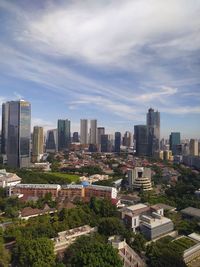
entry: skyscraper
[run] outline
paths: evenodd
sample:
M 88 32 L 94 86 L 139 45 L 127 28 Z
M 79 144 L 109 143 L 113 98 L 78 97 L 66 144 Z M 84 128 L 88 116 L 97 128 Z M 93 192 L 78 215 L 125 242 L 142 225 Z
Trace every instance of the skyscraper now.
M 190 139 L 189 149 L 190 151 L 190 155 L 194 156 L 198 156 L 198 141 L 194 139 Z
M 2 106 L 2 124 L 1 141 L 1 153 L 5 155 L 7 154 L 7 147 L 8 131 L 8 124 L 9 108 L 9 103 L 7 102 L 8 103 L 3 103 Z
M 7 148 L 6 155 L 7 153 L 8 166 L 15 168 L 16 167 L 29 167 L 30 163 L 30 139 L 31 135 L 30 131 L 31 119 L 31 106 L 29 102 L 22 100 L 17 101 L 13 101 L 7 102 L 5 106 L 7 106 L 8 110 L 8 125 L 7 144 Z M 3 114 L 6 116 L 6 113 Z
M 148 144 L 148 156 L 154 156 L 155 151 L 159 151 L 160 139 L 160 113 L 157 111 L 153 111 L 155 110 L 151 108 L 148 110 L 147 117 L 147 126 Z
M 73 135 L 72 141 L 75 143 L 78 143 L 79 141 L 79 133 L 78 132 L 74 132 Z
M 80 122 L 80 142 L 83 146 L 84 145 L 88 144 L 88 120 L 86 119 L 81 119 Z
M 58 151 L 63 151 L 68 150 L 71 142 L 71 137 L 70 126 L 70 122 L 67 118 L 66 120 L 58 120 L 58 124 L 57 128 L 58 134 Z
M 43 153 L 44 139 L 43 131 L 43 127 L 38 126 L 34 126 L 33 132 L 32 143 L 32 161 L 34 162 L 38 162 L 40 159 Z
M 95 144 L 96 146 L 97 142 L 97 120 L 95 119 L 91 120 L 90 121 L 90 144 Z
M 123 138 L 123 146 L 130 147 L 132 144 L 132 134 L 130 132 L 126 131 Z
M 53 153 L 55 153 L 57 150 L 57 129 L 54 129 L 47 131 L 46 146 L 46 152 Z
M 148 141 L 147 134 L 147 126 L 145 125 L 135 125 L 134 128 L 134 136 L 136 143 L 136 155 L 141 156 L 146 156 L 147 154 Z
M 121 133 L 119 132 L 115 132 L 115 141 L 114 152 L 119 153 L 120 153 L 121 139 Z
M 173 155 L 178 155 L 179 153 L 179 149 L 178 149 L 180 144 L 181 144 L 180 132 L 172 132 L 169 137 L 170 149 L 171 150 Z
M 104 135 L 105 133 L 105 128 L 103 127 L 98 127 L 97 130 L 97 144 L 100 145 L 101 143 L 101 135 Z

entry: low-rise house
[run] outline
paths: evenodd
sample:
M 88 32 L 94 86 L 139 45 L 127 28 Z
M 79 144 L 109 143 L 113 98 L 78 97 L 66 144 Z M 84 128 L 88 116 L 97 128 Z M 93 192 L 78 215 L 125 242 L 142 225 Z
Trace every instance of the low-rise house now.
M 35 217 L 42 215 L 49 214 L 56 212 L 56 209 L 54 208 L 49 208 L 49 206 L 47 205 L 45 205 L 44 209 L 30 208 L 32 207 L 26 207 L 20 211 L 19 218 L 27 220 L 30 218 Z
M 7 170 L 3 169 L 1 170 L 0 171 L 0 187 L 4 187 L 3 188 L 15 186 L 17 184 L 21 183 L 21 178 L 14 173 L 9 173 L 5 171 Z
M 78 238 L 84 235 L 88 235 L 97 231 L 97 229 L 98 228 L 94 227 L 93 228 L 87 225 L 86 225 L 79 227 L 68 230 L 67 231 L 59 232 L 57 237 L 51 239 L 54 243 L 54 252 L 57 253 L 62 252 Z
M 195 218 L 199 220 L 200 220 L 200 209 L 194 208 L 192 207 L 188 207 L 182 210 L 181 211 L 181 212 L 184 217 L 191 218 Z

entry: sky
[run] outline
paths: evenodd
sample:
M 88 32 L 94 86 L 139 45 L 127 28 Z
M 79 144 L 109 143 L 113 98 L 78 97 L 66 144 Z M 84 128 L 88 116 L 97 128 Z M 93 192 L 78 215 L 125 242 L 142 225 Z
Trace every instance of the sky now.
M 69 1 L 55 0 L 0 0 L 0 104 L 6 101 L 21 99 L 30 100 L 32 107 L 32 126 L 37 125 L 43 126 L 47 129 L 56 127 L 57 119 L 71 119 L 72 131 L 79 131 L 79 122 L 81 118 L 98 119 L 98 126 L 105 126 L 106 133 L 134 131 L 134 125 L 146 123 L 146 113 L 150 107 L 161 112 L 161 136 L 168 137 L 171 131 L 181 132 L 181 138 L 200 138 L 200 0 L 73 0 Z

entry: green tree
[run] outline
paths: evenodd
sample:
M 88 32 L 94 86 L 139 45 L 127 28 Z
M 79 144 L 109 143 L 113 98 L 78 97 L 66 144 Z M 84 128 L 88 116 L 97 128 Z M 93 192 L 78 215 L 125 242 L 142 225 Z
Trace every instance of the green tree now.
M 0 228 L 0 267 L 5 267 L 9 266 L 10 261 L 10 257 L 11 258 L 9 253 L 5 248 L 3 242 L 3 232 L 1 226 Z
M 99 223 L 98 230 L 100 234 L 103 234 L 107 236 L 116 235 L 120 235 L 124 236 L 126 230 L 122 222 L 118 218 L 114 217 L 110 217 L 106 218 L 102 218 Z
M 68 265 L 66 266 L 79 267 L 101 267 L 99 266 L 106 267 L 121 267 L 123 266 L 122 262 L 119 257 L 117 251 L 111 245 L 106 243 L 101 239 L 103 238 L 96 238 L 96 236 L 94 237 L 83 237 L 79 238 L 73 245 L 72 244 L 66 253 L 65 257 Z
M 17 241 L 16 247 L 13 253 L 13 265 L 17 267 L 49 267 L 54 266 L 55 262 L 55 259 L 53 242 L 47 238 L 40 238 L 36 239 L 30 239 L 32 240 L 23 239 L 19 241 Z

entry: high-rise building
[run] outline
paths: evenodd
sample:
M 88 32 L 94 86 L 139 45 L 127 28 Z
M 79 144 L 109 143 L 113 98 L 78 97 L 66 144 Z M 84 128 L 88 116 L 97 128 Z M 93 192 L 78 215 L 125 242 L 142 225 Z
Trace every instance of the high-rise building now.
M 1 141 L 1 153 L 4 155 L 8 154 L 7 153 L 7 147 L 8 131 L 8 124 L 9 108 L 9 103 L 7 102 L 8 103 L 3 103 L 2 106 L 2 124 Z
M 70 123 L 70 121 L 68 119 L 64 120 L 60 120 L 62 119 L 58 120 L 57 132 L 58 134 L 58 151 L 62 151 L 69 150 L 70 145 L 71 141 Z
M 103 134 L 105 135 L 101 135 L 101 152 L 112 152 L 113 146 L 113 136 L 108 134 Z
M 81 119 L 80 122 L 80 142 L 83 146 L 84 145 L 88 144 L 88 120 L 86 119 Z
M 194 139 L 190 139 L 189 149 L 190 147 L 189 151 L 190 149 L 190 155 L 194 156 L 198 156 L 198 141 Z
M 114 152 L 119 153 L 120 153 L 121 139 L 121 133 L 119 132 L 115 132 L 115 141 Z
M 171 150 L 173 155 L 177 155 L 180 154 L 180 150 L 179 148 L 181 144 L 180 132 L 172 132 L 169 137 L 170 146 L 170 150 Z
M 101 135 L 104 135 L 105 133 L 105 128 L 103 127 L 98 127 L 97 130 L 97 144 L 100 145 L 101 143 Z
M 38 126 L 34 126 L 32 138 L 32 161 L 34 162 L 38 162 L 43 154 L 44 146 L 44 142 L 43 127 Z
M 148 110 L 147 117 L 147 126 L 148 144 L 148 156 L 153 156 L 156 151 L 159 151 L 160 141 L 160 113 L 157 111 L 153 111 L 155 110 L 151 108 Z
M 78 132 L 74 132 L 73 135 L 72 140 L 74 143 L 78 143 L 79 141 L 79 133 Z
M 8 108 L 8 113 L 6 112 L 2 115 L 6 117 L 2 119 L 5 121 L 8 120 L 8 125 L 6 126 L 8 131 L 6 137 L 7 138 L 6 145 L 7 162 L 9 167 L 18 168 L 16 167 L 23 168 L 29 167 L 30 163 L 30 141 L 31 133 L 30 129 L 31 125 L 31 105 L 28 101 L 20 100 L 18 101 L 11 101 L 6 103 L 4 107 Z
M 51 129 L 53 130 L 49 130 L 47 131 L 46 146 L 46 152 L 49 153 L 55 153 L 57 150 L 57 129 Z
M 132 134 L 130 132 L 126 131 L 123 138 L 123 146 L 130 147 L 132 146 Z
M 145 125 L 135 125 L 134 128 L 134 134 L 136 145 L 136 155 L 141 156 L 146 156 L 147 154 L 148 143 L 147 130 L 147 126 Z
M 94 144 L 95 146 L 97 143 L 97 120 L 95 119 L 91 120 L 90 121 L 90 144 Z

